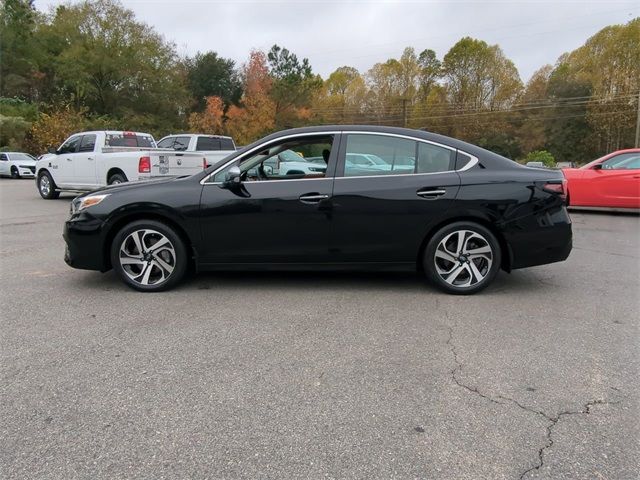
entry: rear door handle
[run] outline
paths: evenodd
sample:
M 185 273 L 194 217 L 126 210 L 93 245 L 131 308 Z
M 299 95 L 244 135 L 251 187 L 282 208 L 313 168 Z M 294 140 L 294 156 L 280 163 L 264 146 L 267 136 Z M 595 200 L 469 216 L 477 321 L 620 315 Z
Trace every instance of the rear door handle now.
M 446 194 L 446 189 L 440 187 L 435 188 L 425 188 L 417 191 L 416 194 L 423 198 L 430 199 L 434 199 Z
M 68 158 L 65 160 L 69 161 L 72 161 L 72 158 Z
M 309 194 L 305 194 L 300 196 L 299 199 L 302 203 L 311 204 L 316 204 L 320 202 L 329 198 L 329 195 L 316 193 L 311 193 Z
M 93 161 L 95 159 L 93 157 L 89 157 L 87 158 L 89 161 Z

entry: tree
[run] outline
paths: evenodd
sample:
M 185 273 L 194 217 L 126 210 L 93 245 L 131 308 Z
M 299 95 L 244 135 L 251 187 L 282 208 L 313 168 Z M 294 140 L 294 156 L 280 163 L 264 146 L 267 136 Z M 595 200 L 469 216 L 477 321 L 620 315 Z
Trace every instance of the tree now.
M 323 88 L 319 90 L 314 98 L 312 108 L 316 121 L 323 123 L 357 123 L 364 110 L 364 103 L 366 96 L 366 86 L 362 76 L 354 67 L 342 66 L 333 71 L 324 83 Z
M 175 124 L 186 103 L 186 93 L 174 45 L 167 42 L 150 27 L 136 20 L 132 11 L 124 8 L 116 0 L 88 0 L 81 3 L 58 7 L 48 25 L 42 29 L 43 46 L 50 60 L 48 80 L 57 86 L 50 99 L 55 103 L 71 98 L 76 108 L 87 108 L 89 114 L 106 115 L 130 119 L 139 125 L 154 123 L 160 128 Z
M 189 117 L 188 124 L 190 130 L 200 133 L 211 134 L 219 134 L 223 133 L 223 126 L 224 104 L 222 98 L 217 96 L 206 97 L 206 109 L 202 112 L 193 112 Z
M 506 138 L 505 133 L 511 134 L 511 123 L 503 112 L 509 109 L 519 96 L 522 90 L 522 84 L 514 63 L 506 58 L 500 48 L 496 45 L 491 46 L 483 41 L 465 37 L 456 43 L 445 55 L 442 64 L 442 71 L 450 107 L 448 113 L 459 116 L 459 118 L 452 117 L 449 121 L 450 134 L 480 144 L 488 138 L 487 131 L 500 132 L 500 137 Z M 504 145 L 501 151 L 512 151 L 511 147 Z M 496 135 L 490 143 L 495 148 Z
M 293 123 L 296 123 L 300 116 L 300 109 L 308 108 L 311 104 L 314 95 L 322 86 L 322 79 L 313 73 L 307 57 L 300 62 L 295 54 L 284 48 L 274 45 L 268 53 L 269 73 L 273 81 L 271 96 L 274 102 L 276 111 L 276 125 L 280 127 L 289 126 Z
M 0 80 L 0 96 L 11 97 L 18 97 L 29 99 L 33 96 L 33 85 L 34 79 L 37 75 L 37 66 L 35 62 L 37 54 L 37 49 L 34 40 L 34 32 L 36 28 L 37 13 L 35 9 L 33 0 L 4 0 L 0 6 L 0 57 L 1 61 Z
M 556 162 L 554 156 L 549 152 L 545 150 L 536 150 L 528 153 L 523 160 L 523 163 L 536 161 L 537 162 L 542 162 L 546 167 L 553 168 L 556 166 Z
M 239 144 L 244 144 L 254 141 L 274 129 L 276 107 L 270 96 L 272 81 L 269 75 L 265 53 L 254 50 L 250 55 L 248 63 L 244 66 L 242 74 L 244 81 L 244 93 L 239 106 L 232 105 L 227 112 L 226 131 Z
M 242 95 L 242 83 L 238 73 L 235 68 L 235 61 L 218 56 L 216 52 L 211 51 L 206 53 L 198 53 L 192 58 L 186 59 L 187 77 L 189 91 L 194 100 L 194 106 L 196 110 L 200 111 L 207 107 L 207 97 L 215 96 L 220 97 L 225 105 L 236 104 Z
M 60 145 L 67 137 L 76 132 L 84 130 L 87 124 L 84 110 L 76 110 L 68 106 L 49 113 L 42 113 L 36 122 L 33 123 L 26 137 L 26 146 L 29 152 L 38 155 L 46 152 L 49 147 Z

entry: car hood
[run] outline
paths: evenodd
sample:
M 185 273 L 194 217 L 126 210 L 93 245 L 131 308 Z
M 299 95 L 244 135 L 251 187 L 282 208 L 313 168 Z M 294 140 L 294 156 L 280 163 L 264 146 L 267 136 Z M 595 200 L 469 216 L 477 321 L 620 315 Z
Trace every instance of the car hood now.
M 34 166 L 36 165 L 36 161 L 34 160 L 12 160 L 12 164 L 13 163 L 23 166 Z
M 75 198 L 80 198 L 93 195 L 102 194 L 117 194 L 121 192 L 136 190 L 141 192 L 142 195 L 150 189 L 154 189 L 166 184 L 188 180 L 190 176 L 163 178 L 137 181 L 124 183 L 102 187 L 80 195 Z

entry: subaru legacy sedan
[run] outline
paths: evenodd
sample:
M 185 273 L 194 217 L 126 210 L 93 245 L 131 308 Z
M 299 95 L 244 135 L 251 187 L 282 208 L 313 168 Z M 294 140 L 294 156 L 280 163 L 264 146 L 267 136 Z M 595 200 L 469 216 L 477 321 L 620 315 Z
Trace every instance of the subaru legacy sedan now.
M 562 171 L 527 168 L 482 148 L 437 134 L 401 128 L 362 126 L 321 126 L 281 131 L 247 146 L 195 176 L 119 185 L 90 192 L 74 199 L 64 233 L 67 246 L 65 260 L 72 267 L 105 272 L 112 268 L 128 286 L 145 293 L 171 288 L 181 280 L 190 266 L 195 270 L 377 270 L 422 272 L 434 286 L 453 294 L 473 294 L 488 286 L 501 268 L 505 271 L 566 260 L 572 248 L 571 222 L 565 207 L 566 184 Z M 324 159 L 327 167 L 304 173 L 284 174 L 267 166 L 283 151 L 293 151 L 302 158 Z M 377 158 L 386 165 L 364 165 L 346 160 L 361 155 Z

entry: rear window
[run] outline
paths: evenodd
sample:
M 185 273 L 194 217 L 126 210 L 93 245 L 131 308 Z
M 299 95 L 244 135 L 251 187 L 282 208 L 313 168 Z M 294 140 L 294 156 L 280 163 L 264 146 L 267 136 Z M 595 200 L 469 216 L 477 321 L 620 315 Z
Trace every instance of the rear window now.
M 219 138 L 209 137 L 198 137 L 196 147 L 196 151 L 214 151 L 221 150 L 221 142 Z
M 119 132 L 115 133 L 110 133 L 105 136 L 105 146 L 112 147 L 132 147 L 155 148 L 155 143 L 153 138 L 151 135 L 143 134 L 138 134 L 131 132 Z

